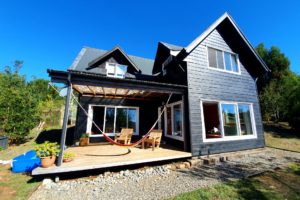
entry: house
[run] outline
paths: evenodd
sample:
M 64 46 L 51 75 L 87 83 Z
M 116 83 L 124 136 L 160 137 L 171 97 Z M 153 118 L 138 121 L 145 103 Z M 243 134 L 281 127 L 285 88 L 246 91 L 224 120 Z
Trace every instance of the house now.
M 256 52 L 230 15 L 225 13 L 206 30 L 186 47 L 159 42 L 156 55 L 154 60 L 128 55 L 118 46 L 108 51 L 85 47 L 80 52 L 68 71 L 47 70 L 53 82 L 65 83 L 69 87 L 66 108 L 67 112 L 71 89 L 79 93 L 78 101 L 88 113 L 88 117 L 82 109 L 78 108 L 75 130 L 73 137 L 75 143 L 83 133 L 88 133 L 92 142 L 99 142 L 103 141 L 102 135 L 92 122 L 92 120 L 111 137 L 125 127 L 134 128 L 134 139 L 140 138 L 149 130 L 166 105 L 166 109 L 156 128 L 163 129 L 163 141 L 196 156 L 258 148 L 265 146 L 260 108 L 257 90 L 256 81 L 270 70 Z M 62 142 L 64 146 L 66 124 L 64 122 Z M 170 102 L 165 105 L 170 94 L 172 94 Z M 64 115 L 66 121 L 68 112 Z

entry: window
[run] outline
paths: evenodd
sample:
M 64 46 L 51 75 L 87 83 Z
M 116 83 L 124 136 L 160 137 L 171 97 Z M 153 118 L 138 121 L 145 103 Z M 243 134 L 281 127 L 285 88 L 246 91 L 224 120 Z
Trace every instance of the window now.
M 107 76 L 111 77 L 120 78 L 125 78 L 125 75 L 127 71 L 127 67 L 126 65 L 122 65 L 114 63 L 106 63 L 106 70 Z
M 90 111 L 92 114 L 93 121 L 96 123 L 99 128 L 109 135 L 113 135 L 120 132 L 122 128 L 133 128 L 135 134 L 138 134 L 138 108 L 132 107 L 128 107 L 108 106 L 91 106 Z M 99 136 L 101 133 L 91 121 L 92 120 L 88 119 L 88 123 L 87 132 L 91 132 L 91 136 Z
M 255 137 L 254 130 L 255 130 L 254 121 L 252 110 L 252 105 L 245 103 L 233 103 L 210 101 L 203 101 L 202 104 L 204 122 L 203 124 L 203 128 L 205 131 L 204 139 L 209 141 L 214 140 L 238 139 Z
M 209 67 L 212 68 L 213 68 L 226 71 L 234 72 L 238 73 L 239 72 L 238 61 L 237 55 L 235 54 L 223 51 L 208 47 L 208 59 Z
M 166 123 L 165 130 L 165 134 L 168 138 L 169 137 L 176 139 L 183 140 L 183 115 L 182 102 L 177 102 L 167 106 L 165 114 L 165 125 Z

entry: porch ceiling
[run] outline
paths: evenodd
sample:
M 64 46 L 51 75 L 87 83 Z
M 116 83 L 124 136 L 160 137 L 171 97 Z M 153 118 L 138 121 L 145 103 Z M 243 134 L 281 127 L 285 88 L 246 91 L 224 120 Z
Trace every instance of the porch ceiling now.
M 111 98 L 117 98 L 146 99 L 154 99 L 158 97 L 163 97 L 168 95 L 170 93 L 162 92 L 156 92 L 144 90 L 132 89 L 115 88 L 100 86 L 95 86 L 85 85 L 73 84 L 73 89 L 80 93 L 81 95 L 86 96 L 95 96 Z

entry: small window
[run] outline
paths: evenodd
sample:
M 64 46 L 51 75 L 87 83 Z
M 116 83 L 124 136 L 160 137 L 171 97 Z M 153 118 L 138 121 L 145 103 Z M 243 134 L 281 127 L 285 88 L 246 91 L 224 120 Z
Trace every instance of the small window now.
M 125 75 L 127 71 L 127 67 L 126 65 L 122 65 L 113 63 L 107 63 L 106 68 L 107 72 L 107 76 L 111 77 L 120 78 L 125 78 Z
M 237 55 L 235 54 L 223 51 L 208 47 L 208 57 L 209 67 L 226 71 L 236 72 L 238 73 L 239 71 Z

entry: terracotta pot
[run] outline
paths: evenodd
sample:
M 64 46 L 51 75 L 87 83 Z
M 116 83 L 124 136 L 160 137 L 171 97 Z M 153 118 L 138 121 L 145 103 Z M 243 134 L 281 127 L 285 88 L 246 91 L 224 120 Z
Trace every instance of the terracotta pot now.
M 65 158 L 64 157 L 63 162 L 69 162 L 73 161 L 73 158 Z
M 89 145 L 89 138 L 80 138 L 79 146 L 85 146 Z
M 41 165 L 44 169 L 45 168 L 52 166 L 55 162 L 56 158 L 56 156 L 50 156 L 48 157 L 41 157 Z

